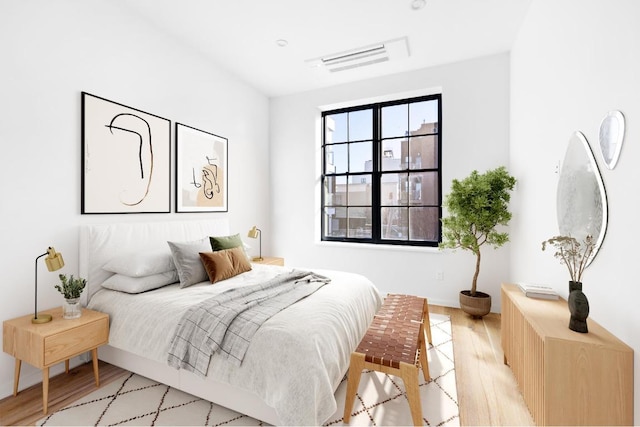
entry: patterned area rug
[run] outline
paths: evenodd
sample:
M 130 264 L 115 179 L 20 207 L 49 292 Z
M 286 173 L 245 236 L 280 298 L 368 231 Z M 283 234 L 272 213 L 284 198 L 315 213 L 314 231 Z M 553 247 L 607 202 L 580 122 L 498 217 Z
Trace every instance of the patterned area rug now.
M 265 425 L 262 422 L 135 374 L 129 374 L 90 394 L 76 402 L 38 421 L 36 425 L 58 426 L 89 425 L 203 426 L 240 425 Z M 431 314 L 433 345 L 428 348 L 429 366 L 432 380 L 426 383 L 420 372 L 420 392 L 425 425 L 438 426 L 459 426 L 459 418 L 450 320 L 448 316 Z M 372 371 L 363 371 L 357 396 L 349 425 L 413 425 L 402 379 Z M 345 377 L 336 392 L 337 409 L 335 414 L 328 419 L 325 426 L 344 426 L 342 417 L 347 382 Z

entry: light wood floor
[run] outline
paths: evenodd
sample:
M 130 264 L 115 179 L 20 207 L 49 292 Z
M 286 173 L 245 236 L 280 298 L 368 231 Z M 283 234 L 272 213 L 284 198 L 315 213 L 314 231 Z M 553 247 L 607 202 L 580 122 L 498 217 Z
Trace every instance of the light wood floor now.
M 517 388 L 514 377 L 508 367 L 503 364 L 503 355 L 500 342 L 500 314 L 491 314 L 481 319 L 473 319 L 458 309 L 430 305 L 430 312 L 451 315 L 460 418 L 461 425 L 535 425 Z M 51 379 L 49 389 L 49 411 L 55 411 L 95 390 L 92 367 L 89 363 L 71 370 L 69 374 L 61 374 Z M 41 383 L 19 392 L 17 397 L 10 397 L 0 400 L 0 425 L 32 425 L 42 417 L 42 394 Z M 101 387 L 127 373 L 119 368 L 100 361 L 100 375 Z
M 504 357 L 501 345 L 500 315 L 492 313 L 480 319 L 474 319 L 459 309 L 429 305 L 430 313 L 450 314 L 452 326 L 457 392 L 460 411 L 460 424 L 465 426 L 482 425 L 502 426 L 535 425 L 516 384 L 515 379 L 508 366 L 503 363 Z

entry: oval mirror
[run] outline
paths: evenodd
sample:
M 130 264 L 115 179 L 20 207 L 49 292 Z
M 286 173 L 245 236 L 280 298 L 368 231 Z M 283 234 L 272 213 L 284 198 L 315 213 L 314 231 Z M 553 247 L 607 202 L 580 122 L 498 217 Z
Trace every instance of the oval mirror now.
M 605 235 L 607 224 L 607 202 L 604 184 L 592 151 L 584 135 L 580 132 L 574 132 L 569 140 L 563 163 L 560 172 L 557 190 L 557 217 L 560 235 L 571 235 L 582 243 L 587 235 L 592 235 L 596 243 L 593 254 L 589 263 L 594 259 L 601 245 Z
M 604 118 L 601 123 L 599 133 L 599 141 L 602 157 L 607 167 L 610 169 L 614 168 L 619 158 L 624 138 L 625 126 L 625 122 L 623 114 L 619 111 L 610 111 Z

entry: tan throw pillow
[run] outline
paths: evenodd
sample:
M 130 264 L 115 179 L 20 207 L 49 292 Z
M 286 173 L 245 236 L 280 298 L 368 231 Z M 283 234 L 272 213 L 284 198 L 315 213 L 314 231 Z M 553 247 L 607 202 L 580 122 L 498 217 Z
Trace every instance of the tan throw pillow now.
M 250 271 L 252 268 L 245 255 L 242 247 L 238 247 L 230 249 L 222 250 L 212 252 L 200 252 L 199 254 L 203 265 L 210 279 L 211 283 L 215 283 L 224 280 L 228 279 L 244 272 Z

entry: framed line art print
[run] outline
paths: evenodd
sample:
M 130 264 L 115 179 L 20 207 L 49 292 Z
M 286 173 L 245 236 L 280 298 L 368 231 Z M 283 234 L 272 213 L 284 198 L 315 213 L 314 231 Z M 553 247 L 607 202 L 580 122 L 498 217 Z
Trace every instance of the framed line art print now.
M 82 149 L 81 214 L 143 213 L 169 213 L 171 208 L 170 194 L 171 190 L 170 170 L 171 166 L 171 123 L 167 119 L 90 94 L 82 91 Z
M 176 167 L 176 212 L 228 212 L 228 140 L 223 137 L 179 123 L 175 123 L 176 153 L 175 157 Z

